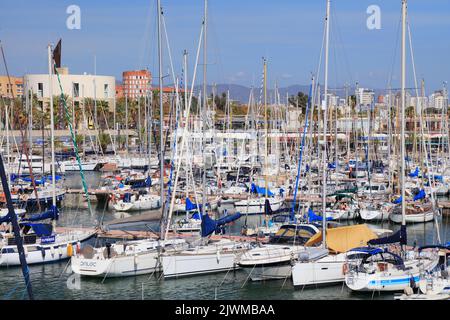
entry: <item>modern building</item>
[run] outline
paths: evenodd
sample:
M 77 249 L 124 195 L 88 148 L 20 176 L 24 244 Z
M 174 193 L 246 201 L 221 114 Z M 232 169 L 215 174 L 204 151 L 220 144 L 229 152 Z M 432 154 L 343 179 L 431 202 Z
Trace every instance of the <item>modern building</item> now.
M 1 75 L 0 78 L 0 96 L 8 98 L 18 97 L 22 97 L 23 95 L 23 78 L 19 77 L 11 77 L 9 78 L 5 75 Z
M 358 103 L 362 106 L 366 107 L 370 107 L 374 101 L 374 98 L 375 94 L 373 90 L 364 88 L 358 88 L 356 92 L 356 93 L 358 99 Z
M 115 78 L 111 76 L 91 75 L 90 74 L 76 75 L 69 74 L 68 68 L 57 68 L 60 78 L 63 92 L 76 104 L 80 103 L 83 99 L 87 98 L 99 101 L 103 101 L 107 102 L 111 112 L 114 108 L 115 96 Z M 32 93 L 37 95 L 39 101 L 47 105 L 49 101 L 49 74 L 26 74 L 24 77 L 24 88 L 25 92 L 32 91 Z M 61 93 L 57 76 L 53 74 L 52 81 L 52 86 L 53 96 L 59 96 Z
M 151 73 L 147 70 L 137 70 L 135 71 L 124 71 L 122 77 L 123 77 L 122 82 L 124 95 L 129 99 L 135 99 L 140 97 L 144 97 L 149 95 L 151 91 L 152 77 Z
M 440 90 L 436 91 L 431 95 L 429 99 L 430 101 L 430 107 L 431 107 L 442 110 L 444 108 L 448 106 L 448 99 L 449 98 L 445 97 L 443 90 Z
M 116 99 L 119 99 L 124 97 L 124 89 L 122 84 L 120 84 L 116 83 L 115 88 L 116 88 L 115 93 Z

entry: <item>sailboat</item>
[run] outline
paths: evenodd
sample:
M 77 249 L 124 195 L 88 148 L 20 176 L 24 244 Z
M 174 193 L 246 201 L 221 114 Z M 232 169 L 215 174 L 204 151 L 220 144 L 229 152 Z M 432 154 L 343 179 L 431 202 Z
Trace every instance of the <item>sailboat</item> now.
M 416 287 L 421 274 L 430 271 L 435 268 L 439 261 L 439 257 L 436 251 L 418 252 L 411 250 L 407 251 L 403 250 L 407 243 L 406 220 L 405 175 L 405 123 L 404 118 L 402 115 L 401 128 L 401 158 L 400 165 L 401 187 L 401 197 L 400 195 L 402 221 L 400 230 L 393 235 L 379 239 L 372 240 L 367 243 L 371 246 L 374 245 L 380 247 L 370 250 L 370 255 L 355 263 L 350 262 L 346 264 L 345 281 L 347 287 L 354 291 L 398 291 Z M 406 34 L 407 4 L 407 0 L 402 0 L 402 29 L 401 84 L 401 114 L 405 115 L 406 93 L 406 46 L 405 42 Z M 394 252 L 394 249 L 389 249 L 385 246 L 393 243 L 400 243 L 401 249 L 399 252 Z
M 93 237 L 95 233 L 91 231 L 78 230 L 61 233 L 55 231 L 55 226 L 59 216 L 57 206 L 55 160 L 54 133 L 53 106 L 53 94 L 52 87 L 54 66 L 51 48 L 51 44 L 48 47 L 48 57 L 50 92 L 50 108 L 52 168 L 52 204 L 50 210 L 21 218 L 19 226 L 20 226 L 24 244 L 23 246 L 26 258 L 28 264 L 34 264 L 58 261 L 69 258 L 76 251 L 81 249 L 82 243 Z M 16 246 L 16 239 L 12 234 L 3 233 L 0 242 L 0 266 L 11 266 L 20 265 L 20 258 Z M 1 222 L 11 223 L 11 218 L 8 215 L 0 220 Z M 53 223 L 43 223 L 40 221 L 50 221 Z

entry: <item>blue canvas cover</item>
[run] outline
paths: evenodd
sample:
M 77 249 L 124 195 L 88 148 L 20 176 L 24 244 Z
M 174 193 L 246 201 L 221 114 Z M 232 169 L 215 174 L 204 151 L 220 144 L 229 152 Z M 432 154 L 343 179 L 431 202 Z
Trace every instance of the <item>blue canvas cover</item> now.
M 266 189 L 264 187 L 260 187 L 252 183 L 251 187 L 251 191 L 252 193 L 256 193 L 260 195 L 265 195 L 266 193 Z M 269 196 L 274 196 L 274 193 L 269 190 L 267 190 L 268 197 Z
M 401 196 L 392 202 L 395 204 L 398 204 L 402 202 L 402 197 Z
M 23 220 L 30 221 L 39 221 L 48 219 L 57 220 L 58 220 L 59 216 L 59 214 L 58 210 L 56 206 L 53 206 L 51 209 L 41 213 L 32 215 L 25 219 Z
M 395 243 L 399 243 L 403 245 L 407 245 L 407 237 L 406 226 L 402 225 L 400 229 L 395 233 L 389 236 L 381 238 L 375 239 L 373 239 L 367 242 L 370 245 L 378 245 Z
M 409 174 L 409 177 L 418 177 L 419 172 L 419 168 L 417 166 L 414 172 Z
M 231 215 L 226 216 L 218 220 L 214 220 L 210 218 L 208 214 L 206 214 L 202 215 L 201 231 L 201 235 L 202 237 L 206 237 L 210 235 L 215 231 L 219 229 L 219 227 L 236 220 L 240 218 L 242 214 L 238 212 L 238 213 Z
M 413 199 L 415 201 L 423 199 L 426 197 L 426 194 L 424 190 L 422 188 L 419 192 L 419 193 L 416 194 Z
M 190 197 L 186 197 L 186 201 L 185 210 L 187 211 L 196 210 L 200 210 L 202 209 L 202 205 L 201 204 L 199 205 L 193 203 L 189 198 Z
M 308 221 L 310 222 L 319 221 L 323 221 L 323 217 L 315 214 L 313 210 L 310 208 L 309 207 L 308 214 Z M 331 219 L 333 218 L 330 217 L 326 218 L 326 220 L 327 221 L 333 220 Z
M 53 229 L 51 224 L 30 223 L 29 223 L 23 223 L 20 225 L 29 226 L 30 226 L 38 237 L 44 237 L 52 235 L 52 233 Z

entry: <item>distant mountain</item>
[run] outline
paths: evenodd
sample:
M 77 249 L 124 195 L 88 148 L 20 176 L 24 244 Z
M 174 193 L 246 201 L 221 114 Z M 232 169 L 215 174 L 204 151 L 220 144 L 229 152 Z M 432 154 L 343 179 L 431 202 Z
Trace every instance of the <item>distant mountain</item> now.
M 230 99 L 244 104 L 248 104 L 251 88 L 243 85 L 233 84 L 218 84 L 214 86 L 216 94 L 220 95 L 225 92 L 230 91 Z M 286 94 L 290 95 L 297 95 L 299 91 L 307 95 L 309 92 L 309 85 L 300 85 L 296 84 L 285 87 L 279 88 L 278 91 L 280 95 L 281 102 L 284 103 L 286 99 Z M 261 88 L 253 88 L 254 100 L 259 101 L 263 99 L 263 93 Z M 333 88 L 329 88 L 330 93 L 334 93 L 343 98 L 345 97 L 345 91 L 343 86 L 337 89 Z M 275 90 L 273 88 L 268 90 L 268 102 L 275 100 L 274 99 L 274 94 Z M 373 89 L 375 94 L 375 99 L 379 95 L 386 94 L 385 90 L 381 89 Z M 196 85 L 193 93 L 197 96 L 204 87 L 201 85 Z M 355 86 L 348 87 L 348 95 L 355 95 Z M 207 85 L 207 94 L 210 95 L 213 89 L 213 85 Z M 323 85 L 321 85 L 321 92 L 323 95 Z
M 244 104 L 248 103 L 251 90 L 251 88 L 242 85 L 232 84 L 216 84 L 215 87 L 215 93 L 220 95 L 224 92 L 229 91 L 231 100 L 237 101 Z M 301 85 L 293 85 L 286 87 L 278 89 L 282 103 L 285 101 L 286 93 L 290 96 L 291 95 L 297 95 L 299 91 L 307 94 L 309 91 L 309 86 Z M 254 88 L 253 92 L 255 100 L 258 101 L 263 99 L 263 93 L 261 88 Z M 274 93 L 274 89 L 268 89 L 268 101 L 273 101 Z M 195 88 L 196 95 L 202 90 L 203 86 L 198 84 Z M 212 93 L 213 87 L 212 85 L 207 85 L 207 94 L 209 95 Z

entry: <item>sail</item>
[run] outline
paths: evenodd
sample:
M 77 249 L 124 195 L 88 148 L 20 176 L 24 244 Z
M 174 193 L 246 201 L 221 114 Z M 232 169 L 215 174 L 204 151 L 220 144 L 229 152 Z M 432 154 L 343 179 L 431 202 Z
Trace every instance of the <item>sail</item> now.
M 210 218 L 208 214 L 206 214 L 202 215 L 201 231 L 201 235 L 202 237 L 206 237 L 210 235 L 220 227 L 226 224 L 234 221 L 240 218 L 242 214 L 238 212 L 232 215 L 228 215 L 224 217 L 217 220 L 214 220 Z

